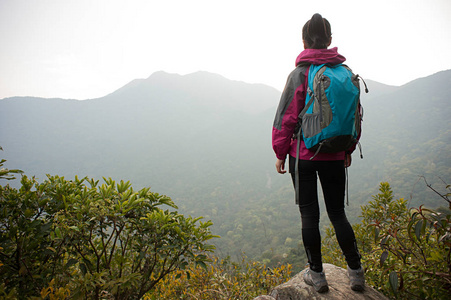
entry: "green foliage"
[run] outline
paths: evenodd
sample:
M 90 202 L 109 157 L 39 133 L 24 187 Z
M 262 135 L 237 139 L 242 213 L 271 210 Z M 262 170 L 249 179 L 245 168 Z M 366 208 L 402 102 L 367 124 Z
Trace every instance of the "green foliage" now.
M 170 275 L 160 282 L 154 290 L 146 294 L 143 299 L 147 300 L 168 299 L 179 299 L 183 300 L 196 299 L 210 300 L 229 299 L 252 299 L 257 296 L 264 294 L 268 294 L 272 288 L 287 281 L 291 276 L 291 265 L 284 265 L 271 269 L 265 265 L 257 262 L 250 262 L 243 256 L 240 264 L 231 262 L 229 258 L 222 259 L 212 258 L 210 263 L 202 268 L 197 268 L 191 265 L 188 271 L 185 272 L 180 270 Z
M 71 299 L 92 298 L 136 299 L 141 297 L 167 275 L 190 264 L 204 265 L 208 259 L 204 253 L 213 251 L 214 247 L 205 243 L 214 237 L 210 232 L 211 221 L 203 222 L 198 218 L 186 217 L 174 211 L 160 209 L 162 205 L 177 208 L 169 197 L 150 192 L 149 187 L 134 192 L 129 182 L 122 181 L 118 183 L 110 179 L 104 179 L 105 183 L 86 178 L 70 181 L 58 176 L 50 176 L 40 185 L 35 179 L 23 176 L 19 190 L 6 186 L 0 186 L 0 253 L 1 257 L 0 280 L 4 285 L 0 287 L 0 293 L 21 298 L 36 296 L 52 298 L 70 292 Z
M 404 199 L 394 200 L 393 193 L 388 183 L 381 183 L 379 192 L 368 205 L 362 206 L 362 223 L 354 226 L 356 236 L 363 259 L 363 264 L 366 270 L 366 276 L 367 282 L 387 295 L 397 298 L 415 297 L 422 299 L 448 299 L 451 287 L 451 214 L 449 209 L 445 214 L 423 207 L 408 209 Z M 332 242 L 333 236 L 333 230 L 329 229 L 323 244 L 323 251 L 325 255 L 325 261 L 337 263 L 335 258 L 341 253 L 336 244 Z

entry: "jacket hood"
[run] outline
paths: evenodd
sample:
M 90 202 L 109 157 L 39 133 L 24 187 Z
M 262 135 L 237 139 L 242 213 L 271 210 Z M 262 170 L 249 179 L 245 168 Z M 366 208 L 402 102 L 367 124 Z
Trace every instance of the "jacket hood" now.
M 333 65 L 343 63 L 346 59 L 345 57 L 338 53 L 338 47 L 327 49 L 306 49 L 299 54 L 296 60 L 296 66 L 302 63 L 306 63 L 310 64 L 319 65 L 328 63 Z

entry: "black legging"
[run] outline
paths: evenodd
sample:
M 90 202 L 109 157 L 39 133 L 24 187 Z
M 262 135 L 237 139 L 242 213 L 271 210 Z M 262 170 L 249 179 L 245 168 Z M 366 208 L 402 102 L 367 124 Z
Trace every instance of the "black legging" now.
M 334 227 L 339 244 L 345 256 L 348 266 L 352 269 L 358 269 L 360 266 L 360 257 L 357 248 L 354 232 L 346 216 L 344 203 L 346 174 L 345 174 L 344 161 L 319 161 L 299 160 L 299 187 L 300 191 L 299 208 L 301 213 L 302 225 L 302 234 L 303 242 L 308 258 L 311 269 L 318 272 L 322 271 L 321 242 L 321 238 L 319 229 L 320 211 L 318 202 L 317 183 L 317 175 L 320 180 L 328 216 Z M 296 159 L 290 156 L 290 171 L 294 185 L 295 179 L 295 167 Z

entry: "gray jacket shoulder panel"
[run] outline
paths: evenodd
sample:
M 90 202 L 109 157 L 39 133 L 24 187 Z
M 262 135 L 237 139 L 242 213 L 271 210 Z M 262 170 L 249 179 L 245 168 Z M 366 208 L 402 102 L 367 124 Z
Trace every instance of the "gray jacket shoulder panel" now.
M 286 85 L 282 94 L 276 114 L 274 122 L 273 127 L 279 130 L 281 130 L 283 118 L 291 102 L 293 101 L 296 90 L 299 86 L 304 84 L 305 80 L 305 74 L 308 67 L 304 65 L 297 67 L 292 71 L 288 77 Z

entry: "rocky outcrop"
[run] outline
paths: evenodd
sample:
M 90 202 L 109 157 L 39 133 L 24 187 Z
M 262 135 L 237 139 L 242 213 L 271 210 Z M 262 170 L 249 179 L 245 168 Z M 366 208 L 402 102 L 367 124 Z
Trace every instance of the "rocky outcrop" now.
M 323 267 L 329 287 L 329 291 L 325 293 L 317 293 L 312 286 L 306 284 L 303 279 L 303 275 L 306 269 L 299 273 L 287 282 L 276 287 L 267 295 L 257 297 L 253 300 L 300 300 L 305 299 L 344 300 L 357 300 L 362 299 L 384 300 L 389 299 L 374 289 L 366 285 L 364 292 L 356 292 L 351 290 L 346 270 L 331 264 L 324 264 Z

